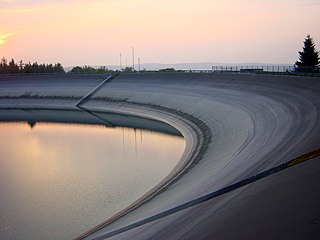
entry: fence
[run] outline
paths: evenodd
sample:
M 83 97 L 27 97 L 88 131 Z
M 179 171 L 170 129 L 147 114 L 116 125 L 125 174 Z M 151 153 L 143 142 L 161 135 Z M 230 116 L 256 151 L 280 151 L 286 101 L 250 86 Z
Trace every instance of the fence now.
M 293 65 L 255 65 L 257 66 L 251 65 L 245 65 L 241 66 L 233 65 L 231 66 L 212 66 L 212 71 L 215 72 L 230 72 L 249 73 L 264 73 L 262 72 L 269 73 L 281 73 L 294 72 L 295 70 L 295 66 Z
M 215 73 L 239 73 L 239 74 L 243 73 L 264 74 L 285 75 L 309 76 L 316 77 L 320 77 L 320 72 L 318 68 L 312 69 L 308 68 L 304 69 L 299 69 L 304 71 L 297 71 L 295 65 L 255 65 L 257 66 L 251 65 L 246 65 L 240 66 L 234 65 L 230 66 L 222 65 L 220 66 L 212 66 L 212 72 Z

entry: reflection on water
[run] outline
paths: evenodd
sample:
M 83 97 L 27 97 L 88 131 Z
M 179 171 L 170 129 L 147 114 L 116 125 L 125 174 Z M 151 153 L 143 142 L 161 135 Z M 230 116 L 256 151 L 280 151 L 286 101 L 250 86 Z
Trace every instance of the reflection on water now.
M 27 123 L 0 123 L 0 213 L 0 239 L 69 239 L 78 235 L 103 221 L 135 200 L 162 180 L 176 165 L 185 147 L 184 138 L 141 130 L 122 128 L 107 128 L 100 126 L 38 123 L 31 128 Z

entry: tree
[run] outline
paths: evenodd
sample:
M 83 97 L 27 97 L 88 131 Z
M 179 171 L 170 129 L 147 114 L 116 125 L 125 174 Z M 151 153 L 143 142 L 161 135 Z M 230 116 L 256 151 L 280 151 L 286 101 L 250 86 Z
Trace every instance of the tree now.
M 74 66 L 70 72 L 73 73 L 81 73 L 82 72 L 82 68 L 80 66 L 76 66 L 75 68 Z
M 159 72 L 175 72 L 177 71 L 173 68 L 166 68 L 162 69 L 159 69 Z
M 19 73 L 19 68 L 17 64 L 15 62 L 13 58 L 9 63 L 8 68 L 8 73 L 12 74 L 17 73 Z
M 304 41 L 303 51 L 299 51 L 299 61 L 296 62 L 297 70 L 297 71 L 302 72 L 313 72 L 317 71 L 320 63 L 319 52 L 317 52 L 315 48 L 315 44 L 313 40 L 308 34 Z
M 56 63 L 54 66 L 54 72 L 59 73 L 65 73 L 63 66 L 62 67 L 61 63 Z
M 32 65 L 30 62 L 28 64 L 27 62 L 24 66 L 23 72 L 29 74 L 34 73 L 34 70 Z
M 8 73 L 8 68 L 7 59 L 3 57 L 1 60 L 0 65 L 0 73 Z
M 122 72 L 127 72 L 125 73 L 130 72 L 134 72 L 134 71 L 133 67 L 124 67 L 126 68 L 122 69 Z
M 74 66 L 70 72 L 70 73 L 74 73 L 78 74 L 82 73 L 89 74 L 87 73 L 94 74 L 100 74 L 111 73 L 115 71 L 109 69 L 104 66 L 98 67 L 100 68 L 95 68 L 90 66 L 86 66 L 80 67 L 81 66 L 76 66 L 75 68 Z
M 61 63 L 49 64 L 38 64 L 37 62 L 33 63 L 27 62 L 29 63 L 24 63 L 21 61 L 18 62 L 20 63 L 16 63 L 13 58 L 9 63 L 6 58 L 2 58 L 0 61 L 0 74 L 15 74 L 20 73 L 24 74 L 24 73 L 28 74 L 39 73 L 55 73 L 64 74 L 65 72 L 63 67 Z

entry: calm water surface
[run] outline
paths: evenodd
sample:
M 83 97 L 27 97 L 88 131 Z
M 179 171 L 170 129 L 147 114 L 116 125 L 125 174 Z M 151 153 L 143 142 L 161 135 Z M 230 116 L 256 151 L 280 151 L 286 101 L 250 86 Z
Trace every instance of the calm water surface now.
M 183 138 L 159 133 L 123 128 L 107 128 L 103 126 L 38 123 L 32 128 L 26 123 L 0 123 L 0 239 L 49 239 L 70 239 L 77 236 L 92 227 L 105 220 L 138 198 L 162 180 L 176 165 L 185 147 L 185 142 Z

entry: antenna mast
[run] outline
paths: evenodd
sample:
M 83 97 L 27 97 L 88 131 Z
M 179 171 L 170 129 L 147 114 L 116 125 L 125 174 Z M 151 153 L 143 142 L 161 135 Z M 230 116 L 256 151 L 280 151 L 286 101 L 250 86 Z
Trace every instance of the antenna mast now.
M 135 70 L 134 63 L 134 47 L 132 47 L 132 53 L 133 67 L 133 72 Z

